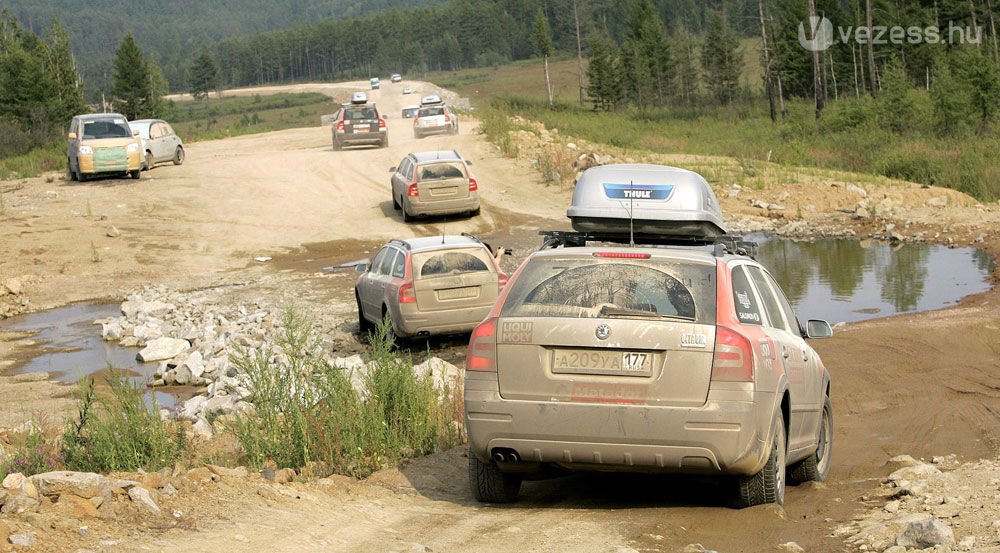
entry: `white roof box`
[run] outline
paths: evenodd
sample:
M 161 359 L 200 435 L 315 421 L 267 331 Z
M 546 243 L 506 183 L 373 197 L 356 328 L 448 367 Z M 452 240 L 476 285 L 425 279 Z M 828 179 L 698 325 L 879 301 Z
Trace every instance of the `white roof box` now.
M 352 95 L 351 102 L 353 104 L 364 104 L 368 102 L 368 97 L 366 93 L 358 91 L 360 92 L 356 92 Z
M 421 98 L 421 105 L 429 105 L 442 103 L 442 98 L 437 94 L 431 94 L 425 96 Z
M 707 181 L 697 173 L 673 167 L 648 164 L 619 164 L 594 167 L 585 171 L 577 181 L 571 207 L 566 211 L 575 230 L 592 234 L 610 241 L 628 240 L 631 234 L 637 243 L 645 239 L 656 242 L 675 240 L 682 241 L 710 242 L 726 233 L 719 203 Z

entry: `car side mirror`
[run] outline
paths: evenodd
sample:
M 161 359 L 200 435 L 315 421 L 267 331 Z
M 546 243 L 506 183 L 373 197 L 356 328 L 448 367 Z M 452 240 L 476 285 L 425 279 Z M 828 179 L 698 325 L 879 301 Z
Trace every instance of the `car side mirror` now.
M 466 165 L 471 166 L 473 165 L 473 162 L 470 160 L 465 160 Z
M 396 172 L 398 167 L 394 166 L 390 168 L 389 167 L 389 172 L 392 173 Z
M 75 132 L 71 132 L 67 134 L 67 139 L 70 140 L 75 140 L 77 139 L 77 135 Z
M 359 273 L 366 273 L 370 265 L 366 262 L 362 263 L 360 263 L 356 265 L 355 266 L 355 271 Z
M 138 129 L 134 129 L 132 132 L 133 136 L 138 136 L 140 135 L 140 131 Z
M 822 339 L 831 337 L 833 333 L 831 325 L 826 320 L 807 320 L 806 337 L 812 339 Z

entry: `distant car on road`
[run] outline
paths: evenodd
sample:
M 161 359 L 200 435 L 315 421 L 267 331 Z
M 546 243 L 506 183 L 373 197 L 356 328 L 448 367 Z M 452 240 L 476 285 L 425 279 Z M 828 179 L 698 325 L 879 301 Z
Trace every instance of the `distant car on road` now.
M 396 73 L 391 75 L 390 80 L 393 83 L 398 83 L 402 81 L 402 78 L 400 74 Z
M 419 106 L 410 105 L 402 107 L 402 117 L 405 119 L 414 118 L 419 110 Z
M 171 161 L 175 165 L 181 165 L 185 158 L 185 152 L 182 141 L 167 122 L 157 119 L 145 119 L 129 122 L 132 129 L 137 130 L 142 139 L 144 159 L 143 170 L 152 169 L 156 163 Z
M 404 221 L 409 222 L 418 216 L 431 215 L 442 215 L 468 213 L 471 217 L 480 214 L 480 202 L 478 182 L 470 170 L 471 161 L 464 160 L 456 150 L 414 153 L 410 153 L 400 161 L 399 165 L 391 168 L 391 190 L 394 209 L 402 211 Z
M 405 87 L 402 91 L 402 94 L 407 95 L 412 94 L 413 90 L 409 87 Z
M 458 116 L 452 111 L 450 107 L 442 103 L 426 105 L 421 106 L 416 116 L 413 129 L 414 133 L 414 137 L 419 139 L 432 134 L 447 134 L 456 135 L 459 131 L 459 127 Z
M 81 181 L 90 176 L 112 173 L 128 174 L 134 179 L 138 179 L 143 165 L 142 141 L 130 126 L 125 116 L 117 113 L 98 113 L 75 116 L 72 120 L 67 135 L 67 172 L 70 179 Z
M 370 79 L 370 86 L 372 90 L 380 89 L 380 85 L 379 78 L 375 77 Z
M 340 150 L 345 146 L 362 144 L 377 145 L 384 148 L 388 146 L 389 142 L 388 130 L 385 119 L 380 114 L 375 103 L 353 103 L 345 104 L 337 114 L 332 127 L 332 142 L 334 150 Z
M 393 240 L 381 248 L 370 262 L 358 267 L 364 272 L 358 279 L 355 289 L 360 331 L 364 336 L 381 320 L 389 318 L 393 338 L 461 333 L 469 332 L 486 316 L 508 278 L 501 272 L 493 254 L 487 246 L 472 236 L 447 236 Z

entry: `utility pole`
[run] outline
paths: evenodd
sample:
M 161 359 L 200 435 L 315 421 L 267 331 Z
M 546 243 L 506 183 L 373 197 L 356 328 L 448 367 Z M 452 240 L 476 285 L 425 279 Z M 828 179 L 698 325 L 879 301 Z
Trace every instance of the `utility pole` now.
M 819 120 L 824 105 L 823 82 L 823 76 L 821 70 L 819 49 L 814 49 L 812 53 L 813 61 L 813 81 L 815 108 L 815 117 Z M 817 18 L 816 5 L 815 0 L 809 0 L 809 12 L 811 32 L 810 39 L 815 43 L 819 22 Z
M 777 122 L 777 110 L 774 95 L 771 70 L 771 63 L 766 30 L 764 0 L 758 0 L 759 16 L 763 47 L 763 53 L 765 69 L 765 92 L 767 96 L 769 105 L 769 112 L 772 122 Z

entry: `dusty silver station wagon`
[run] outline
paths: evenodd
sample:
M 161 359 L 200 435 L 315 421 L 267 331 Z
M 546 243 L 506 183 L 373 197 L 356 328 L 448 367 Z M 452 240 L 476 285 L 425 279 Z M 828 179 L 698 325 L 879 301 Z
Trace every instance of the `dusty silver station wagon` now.
M 391 176 L 391 191 L 394 208 L 402 211 L 404 221 L 408 222 L 419 216 L 433 216 L 455 214 L 467 214 L 474 217 L 480 213 L 479 183 L 471 171 L 471 161 L 463 159 L 456 150 L 411 153 L 403 158 L 398 165 L 389 169 Z
M 467 357 L 464 390 L 469 449 L 469 474 L 473 495 L 482 502 L 515 501 L 524 476 L 555 467 L 573 470 L 646 471 L 736 477 L 739 506 L 784 502 L 786 474 L 796 481 L 825 480 L 830 468 L 833 438 L 830 374 L 806 339 L 828 337 L 833 332 L 825 321 L 811 320 L 804 330 L 773 275 L 751 257 L 752 245 L 734 240 L 706 246 L 669 246 L 679 238 L 674 234 L 657 246 L 585 245 L 589 236 L 567 233 L 546 243 L 555 246 L 533 253 L 514 274 L 485 320 L 472 332 Z

